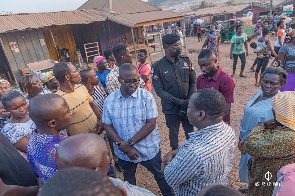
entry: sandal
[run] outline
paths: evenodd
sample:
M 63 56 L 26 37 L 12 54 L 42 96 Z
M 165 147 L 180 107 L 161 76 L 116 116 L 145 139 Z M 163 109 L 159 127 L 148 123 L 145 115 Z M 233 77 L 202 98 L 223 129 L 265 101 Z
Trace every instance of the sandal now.
M 236 74 L 232 74 L 231 77 L 234 77 L 235 75 Z
M 247 76 L 243 75 L 239 75 L 240 77 L 247 78 Z
M 242 193 L 247 193 L 248 191 L 248 187 L 244 186 L 241 187 L 237 190 Z

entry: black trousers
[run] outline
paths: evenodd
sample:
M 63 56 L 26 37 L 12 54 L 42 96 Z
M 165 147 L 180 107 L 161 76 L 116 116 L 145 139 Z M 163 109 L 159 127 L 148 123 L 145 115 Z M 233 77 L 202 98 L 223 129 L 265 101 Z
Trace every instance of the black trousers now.
M 263 58 L 257 58 L 257 67 L 255 72 L 258 73 L 259 73 L 261 69 L 261 74 L 263 74 L 269 62 L 269 57 L 265 57 Z
M 167 114 L 165 114 L 166 124 L 169 129 L 169 133 L 170 145 L 172 149 L 173 150 L 178 149 L 178 139 L 180 123 L 180 121 L 185 132 L 186 138 L 187 140 L 189 137 L 188 133 L 193 132 L 193 125 L 190 124 L 188 118 L 186 117 L 180 117 L 176 114 L 171 114 L 173 115 Z
M 233 54 L 233 60 L 234 58 L 233 65 L 233 70 L 236 70 L 236 67 L 237 63 L 239 57 L 241 61 L 241 70 L 244 70 L 245 69 L 246 61 L 246 57 L 245 53 L 241 53 L 243 54 Z
M 274 50 L 277 55 L 278 55 L 279 51 L 281 47 L 274 46 Z
M 159 151 L 156 156 L 152 159 L 147 161 L 143 161 L 139 163 L 148 169 L 147 170 L 151 172 L 154 176 L 155 180 L 156 180 L 159 187 L 163 196 L 172 196 L 173 194 L 172 189 L 167 183 L 161 170 L 161 165 L 162 161 L 161 156 L 161 151 Z M 135 176 L 136 170 L 138 163 L 135 163 L 119 159 L 119 164 L 121 165 L 124 170 L 123 174 L 124 178 L 124 181 L 126 181 L 133 185 L 136 185 L 136 180 Z

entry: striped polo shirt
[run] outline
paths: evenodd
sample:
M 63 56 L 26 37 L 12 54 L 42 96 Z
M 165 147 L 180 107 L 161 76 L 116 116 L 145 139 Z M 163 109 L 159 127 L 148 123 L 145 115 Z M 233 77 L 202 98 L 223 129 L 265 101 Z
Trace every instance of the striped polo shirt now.
M 190 138 L 179 148 L 177 154 L 173 159 L 166 167 L 164 171 L 164 175 L 167 182 L 174 190 L 177 196 L 183 195 L 188 196 L 197 194 L 205 187 L 211 184 L 220 184 L 227 185 L 228 181 L 228 175 L 233 167 L 237 144 L 237 140 L 235 132 L 228 124 L 223 122 L 209 126 L 200 130 L 189 134 Z

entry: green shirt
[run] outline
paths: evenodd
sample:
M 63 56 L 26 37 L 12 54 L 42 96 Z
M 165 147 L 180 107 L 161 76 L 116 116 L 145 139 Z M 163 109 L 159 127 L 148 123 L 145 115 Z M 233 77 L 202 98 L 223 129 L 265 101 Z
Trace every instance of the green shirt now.
M 234 44 L 234 47 L 232 53 L 235 54 L 241 54 L 245 52 L 245 49 L 244 44 L 247 40 L 247 35 L 246 33 L 242 33 L 242 35 L 240 36 L 234 35 L 231 40 L 231 44 Z

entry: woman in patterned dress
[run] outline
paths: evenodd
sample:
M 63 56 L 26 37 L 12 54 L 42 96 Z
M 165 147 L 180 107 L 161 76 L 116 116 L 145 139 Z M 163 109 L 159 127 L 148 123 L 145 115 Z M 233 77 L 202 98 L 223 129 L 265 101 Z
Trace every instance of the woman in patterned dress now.
M 244 151 L 253 157 L 249 165 L 249 189 L 248 196 L 268 196 L 272 195 L 277 179 L 277 174 L 281 167 L 295 162 L 295 108 L 294 104 L 295 100 L 295 91 L 289 91 L 287 92 L 279 92 L 272 100 L 272 105 L 275 117 L 276 118 L 260 124 L 252 130 L 248 138 L 246 139 Z
M 202 49 L 206 47 L 209 49 L 213 50 L 216 56 L 217 60 L 217 62 L 218 66 L 220 62 L 219 49 L 220 36 L 219 31 L 216 30 L 216 26 L 215 24 L 211 24 L 210 26 L 210 30 L 207 34 L 203 45 L 202 48 Z

